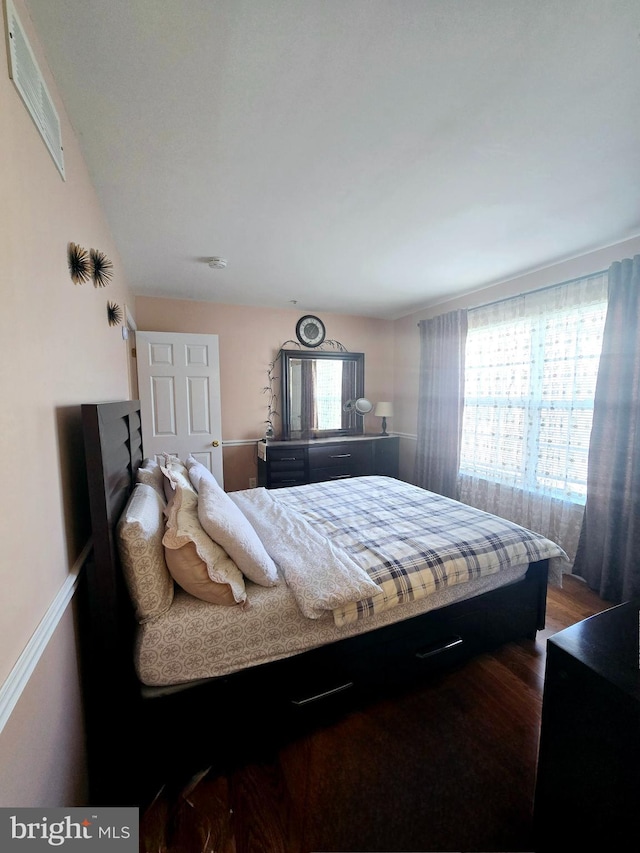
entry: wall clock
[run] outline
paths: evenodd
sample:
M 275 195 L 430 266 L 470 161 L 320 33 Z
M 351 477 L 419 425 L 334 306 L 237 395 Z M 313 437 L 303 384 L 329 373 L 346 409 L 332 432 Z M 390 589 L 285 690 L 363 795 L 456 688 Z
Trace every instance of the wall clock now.
M 325 329 L 324 325 L 320 319 L 312 315 L 306 315 L 301 317 L 296 326 L 296 335 L 300 343 L 308 347 L 317 347 L 325 340 Z

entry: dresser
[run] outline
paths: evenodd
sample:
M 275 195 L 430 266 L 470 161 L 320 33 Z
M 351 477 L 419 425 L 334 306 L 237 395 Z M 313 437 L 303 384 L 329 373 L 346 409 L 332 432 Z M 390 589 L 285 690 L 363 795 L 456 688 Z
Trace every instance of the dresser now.
M 398 477 L 399 436 L 356 436 L 303 441 L 262 441 L 258 443 L 258 484 L 267 488 L 277 488 L 373 474 Z
M 534 809 L 535 853 L 549 850 L 602 850 L 627 849 L 627 839 L 640 838 L 640 680 L 639 637 L 640 603 L 636 601 L 614 607 L 555 634 L 548 640 Z

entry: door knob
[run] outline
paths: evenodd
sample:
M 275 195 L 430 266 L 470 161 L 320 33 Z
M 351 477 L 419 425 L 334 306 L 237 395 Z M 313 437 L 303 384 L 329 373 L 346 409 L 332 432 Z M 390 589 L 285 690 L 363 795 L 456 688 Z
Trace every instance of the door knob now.
M 213 447 L 218 447 L 219 445 L 219 441 L 215 440 L 211 443 Z

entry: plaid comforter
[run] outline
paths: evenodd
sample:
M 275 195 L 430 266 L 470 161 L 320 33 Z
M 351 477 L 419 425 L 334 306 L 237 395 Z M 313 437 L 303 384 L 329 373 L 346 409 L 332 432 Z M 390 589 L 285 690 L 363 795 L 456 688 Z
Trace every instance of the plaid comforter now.
M 336 625 L 344 625 L 406 602 L 422 598 L 439 589 L 498 572 L 505 568 L 554 557 L 566 557 L 563 550 L 551 541 L 514 523 L 412 485 L 391 478 L 372 476 L 273 490 L 269 494 L 277 503 L 298 513 L 320 534 L 328 538 L 336 548 L 343 549 L 383 590 L 369 598 L 349 603 L 333 611 Z

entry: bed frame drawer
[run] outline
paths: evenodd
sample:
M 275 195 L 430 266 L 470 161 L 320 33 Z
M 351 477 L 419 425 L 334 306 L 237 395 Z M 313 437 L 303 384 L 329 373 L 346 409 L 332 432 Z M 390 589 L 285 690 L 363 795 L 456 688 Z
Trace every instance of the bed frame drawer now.
M 515 626 L 522 624 L 535 612 L 539 587 L 532 578 L 517 582 L 520 592 L 517 602 L 512 597 L 513 589 L 508 586 L 419 616 L 406 623 L 396 623 L 359 636 L 345 648 L 340 658 L 341 666 L 357 685 L 364 684 L 374 689 L 410 683 L 419 678 L 459 665 L 474 655 L 497 647 L 514 636 Z M 535 625 L 530 629 L 535 635 Z M 500 602 L 496 613 L 496 601 Z

